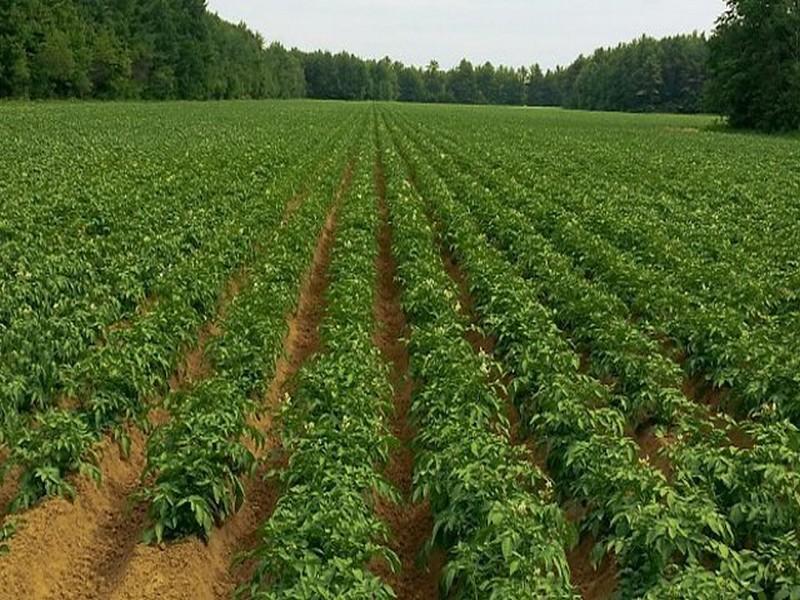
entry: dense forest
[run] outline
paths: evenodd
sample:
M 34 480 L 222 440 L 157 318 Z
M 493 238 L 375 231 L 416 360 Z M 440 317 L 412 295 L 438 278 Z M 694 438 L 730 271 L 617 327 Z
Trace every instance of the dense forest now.
M 530 104 L 551 105 L 593 110 L 616 110 L 646 112 L 652 111 L 694 113 L 704 109 L 704 90 L 707 78 L 708 45 L 704 35 L 692 34 L 656 40 L 646 37 L 608 49 L 599 49 L 589 58 L 579 57 L 572 65 L 542 74 L 540 70 L 534 68 L 528 87 Z
M 303 52 L 268 43 L 244 24 L 233 25 L 208 12 L 204 0 L 5 0 L 0 5 L 0 97 L 31 98 L 167 99 L 309 98 L 479 104 L 538 105 L 597 110 L 691 112 L 713 110 L 728 116 L 732 125 L 770 129 L 793 129 L 800 125 L 800 13 L 798 0 L 759 1 L 731 0 L 711 40 L 697 33 L 658 40 L 646 37 L 580 57 L 569 66 L 543 72 L 539 65 L 519 68 L 462 62 L 446 71 L 433 60 L 423 69 L 388 59 L 366 60 L 345 52 Z
M 278 45 L 266 46 L 263 39 L 242 25 L 234 26 L 209 13 L 203 0 L 64 0 L 56 3 L 46 0 L 6 0 L 0 4 L 0 96 L 40 98 L 89 97 L 108 99 L 140 98 L 149 99 L 194 99 L 288 97 L 303 96 L 305 89 L 303 67 L 298 58 Z
M 364 60 L 348 53 L 289 51 L 277 44 L 270 45 L 243 24 L 233 26 L 207 11 L 203 0 L 66 0 L 56 3 L 39 0 L 9 0 L 0 9 L 0 96 L 40 98 L 91 97 L 106 99 L 191 99 L 307 97 L 325 99 L 362 100 L 366 99 L 477 104 L 537 104 L 624 110 L 698 110 L 705 75 L 706 41 L 695 34 L 658 41 L 646 38 L 608 50 L 600 50 L 588 58 L 580 57 L 572 66 L 543 74 L 538 66 L 516 69 L 487 63 L 475 66 L 465 59 L 453 69 L 443 71 L 435 61 L 421 69 L 390 60 Z

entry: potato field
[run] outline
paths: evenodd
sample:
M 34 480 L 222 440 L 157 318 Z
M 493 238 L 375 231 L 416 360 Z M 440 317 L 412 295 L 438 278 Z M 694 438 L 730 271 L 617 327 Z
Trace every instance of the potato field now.
M 800 581 L 800 140 L 721 132 L 708 117 L 622 115 L 541 109 L 292 101 L 224 103 L 2 104 L 0 116 L 0 599 L 490 599 L 799 600 Z

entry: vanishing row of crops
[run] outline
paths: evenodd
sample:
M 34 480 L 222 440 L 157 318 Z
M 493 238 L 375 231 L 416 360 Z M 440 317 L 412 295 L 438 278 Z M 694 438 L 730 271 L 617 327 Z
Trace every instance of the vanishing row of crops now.
M 697 119 L 570 114 L 562 112 L 292 102 L 204 106 L 34 107 L 0 114 L 10 134 L 3 142 L 0 231 L 0 471 L 10 511 L 0 532 L 13 562 L 16 535 L 24 535 L 25 509 L 46 510 L 48 496 L 76 496 L 76 482 L 89 476 L 104 486 L 101 458 L 114 439 L 128 453 L 137 428 L 148 437 L 133 501 L 146 511 L 138 533 L 146 544 L 232 537 L 232 524 L 260 486 L 276 486 L 277 498 L 236 545 L 246 566 L 235 578 L 242 596 L 265 598 L 363 598 L 426 597 L 414 584 L 392 587 L 413 560 L 434 573 L 442 598 L 800 598 L 800 307 L 797 257 L 800 180 L 789 164 L 800 159 L 794 142 L 699 132 Z M 409 355 L 410 407 L 400 415 L 390 364 L 375 339 L 382 329 L 379 228 L 389 227 L 399 305 L 409 329 L 395 340 Z M 411 523 L 390 525 L 381 506 L 415 506 L 428 515 L 420 545 L 400 543 Z M 402 445 L 414 455 L 408 491 L 391 468 Z M 398 419 L 414 432 L 408 444 L 392 433 Z

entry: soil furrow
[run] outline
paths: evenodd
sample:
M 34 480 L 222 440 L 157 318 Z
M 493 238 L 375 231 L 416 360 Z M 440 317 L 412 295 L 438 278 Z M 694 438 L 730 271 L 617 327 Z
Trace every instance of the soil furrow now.
M 201 327 L 195 344 L 185 352 L 175 371 L 169 379 L 169 388 L 171 392 L 185 391 L 193 385 L 210 377 L 213 373 L 213 367 L 206 351 L 208 344 L 222 334 L 222 325 L 234 300 L 248 284 L 249 280 L 246 269 L 242 266 L 228 281 L 220 298 L 214 319 L 208 321 Z
M 593 563 L 592 554 L 597 542 L 595 537 L 590 534 L 585 534 L 578 545 L 568 552 L 567 559 L 570 567 L 572 584 L 579 592 L 584 600 L 608 600 L 615 597 L 618 588 L 617 565 L 615 558 L 611 553 L 607 553 L 596 567 Z
M 511 375 L 503 372 L 499 365 L 494 359 L 494 354 L 497 343 L 496 337 L 489 333 L 482 331 L 479 326 L 480 320 L 475 308 L 475 303 L 470 290 L 467 277 L 451 253 L 444 245 L 440 243 L 440 256 L 445 269 L 449 277 L 457 286 L 460 312 L 469 322 L 471 326 L 466 332 L 465 337 L 476 353 L 483 353 L 492 359 L 492 368 L 489 374 L 489 382 L 504 402 L 510 427 L 510 442 L 514 445 L 525 445 L 531 461 L 535 463 L 540 469 L 545 470 L 544 458 L 541 451 L 535 445 L 532 439 L 524 435 L 522 422 L 518 409 L 511 400 L 508 392 L 513 382 Z
M 131 453 L 127 459 L 120 455 L 117 445 L 108 439 L 102 444 L 100 468 L 103 478 L 100 487 L 83 477 L 77 477 L 75 483 L 77 495 L 73 503 L 61 498 L 53 498 L 21 515 L 22 525 L 11 541 L 9 555 L 0 560 L 0 578 L 21 597 L 42 598 L 102 598 L 107 596 L 135 552 L 146 522 L 146 507 L 131 500 L 140 489 L 141 477 L 145 464 L 146 443 L 143 434 L 137 430 L 131 430 Z M 197 344 L 187 351 L 170 379 L 170 386 L 173 391 L 186 388 L 212 374 L 205 352 L 206 345 L 221 332 L 218 322 L 241 289 L 241 281 L 237 276 L 226 286 L 216 319 L 201 328 Z M 33 571 L 28 566 L 47 562 L 48 570 Z
M 284 350 L 276 366 L 275 374 L 266 392 L 264 404 L 265 413 L 253 423 L 263 432 L 272 431 L 267 443 L 272 450 L 270 469 L 284 467 L 287 459 L 280 451 L 280 438 L 279 423 L 273 423 L 282 400 L 291 390 L 294 378 L 306 361 L 319 351 L 321 345 L 319 327 L 324 315 L 326 303 L 325 293 L 329 284 L 329 267 L 331 259 L 331 251 L 336 236 L 338 212 L 343 198 L 351 184 L 355 163 L 350 161 L 342 177 L 335 201 L 326 219 L 315 250 L 311 266 L 302 283 L 296 310 L 288 319 L 287 333 L 283 346 Z M 259 481 L 258 486 L 274 489 L 274 500 L 268 512 L 263 514 L 258 524 L 241 540 L 239 552 L 246 552 L 256 547 L 259 540 L 259 526 L 267 520 L 274 509 L 278 494 L 276 482 L 269 480 L 263 483 Z M 230 592 L 251 578 L 254 566 L 251 562 L 244 562 L 232 570 Z
M 408 419 L 414 385 L 409 372 L 409 356 L 406 344 L 403 340 L 408 338 L 409 329 L 401 304 L 401 293 L 396 280 L 396 264 L 392 251 L 392 232 L 385 195 L 385 181 L 379 160 L 375 169 L 375 176 L 380 224 L 378 232 L 378 255 L 376 259 L 377 286 L 375 304 L 376 323 L 375 342 L 390 367 L 390 382 L 392 386 L 394 411 L 390 419 L 390 427 L 399 444 L 391 452 L 385 475 L 401 494 L 401 502 L 396 504 L 380 499 L 376 508 L 378 515 L 389 527 L 391 534 L 390 546 L 400 559 L 400 571 L 393 574 L 385 565 L 375 569 L 394 590 L 400 600 L 421 600 L 438 598 L 438 587 L 445 558 L 444 553 L 438 549 L 424 562 L 423 548 L 432 535 L 434 521 L 428 501 L 417 503 L 412 502 L 414 457 L 411 445 L 415 433 Z
M 278 498 L 279 490 L 275 481 L 263 478 L 270 469 L 281 467 L 285 461 L 280 451 L 279 424 L 274 422 L 274 416 L 295 375 L 305 361 L 320 348 L 318 328 L 323 315 L 331 248 L 335 238 L 337 213 L 340 202 L 351 182 L 352 163 L 345 171 L 335 200 L 320 234 L 310 267 L 302 282 L 296 311 L 288 317 L 288 332 L 284 342 L 284 351 L 265 395 L 263 413 L 254 423 L 265 435 L 267 443 L 258 453 L 265 463 L 259 474 L 245 483 L 246 499 L 240 511 L 215 530 L 207 545 L 196 537 L 157 547 L 139 545 L 109 597 L 121 600 L 191 599 L 196 600 L 229 599 L 239 585 L 247 581 L 252 571 L 251 564 L 233 565 L 236 556 L 257 546 L 259 527 L 270 517 Z
M 93 566 L 111 566 L 136 544 L 144 516 L 142 508 L 129 504 L 129 496 L 137 490 L 144 463 L 144 437 L 135 429 L 131 434 L 131 452 L 127 459 L 121 456 L 117 445 L 108 439 L 102 445 L 100 466 L 104 479 L 99 487 L 85 477 L 77 478 L 75 484 L 77 495 L 73 502 L 60 498 L 53 498 L 22 515 L 20 529 L 9 542 L 10 553 L 0 560 L 0 578 L 8 597 L 33 598 L 93 598 L 105 575 Z M 37 564 L 47 566 L 39 570 L 30 567 Z
M 615 596 L 618 586 L 618 572 L 616 560 L 608 553 L 596 567 L 591 559 L 592 551 L 596 543 L 595 538 L 588 533 L 581 537 L 579 544 L 566 553 L 570 569 L 570 580 L 574 588 L 580 592 L 582 597 L 587 600 L 607 600 Z M 473 324 L 480 321 L 474 307 L 475 304 L 465 274 L 438 234 L 440 227 L 433 212 L 429 210 L 429 217 L 439 240 L 439 250 L 445 270 L 457 286 L 459 295 L 459 302 L 462 312 Z M 494 351 L 497 341 L 479 331 L 470 334 L 468 340 L 476 351 Z M 511 443 L 519 443 L 521 432 L 519 415 L 514 408 L 509 408 L 508 412 L 511 425 Z M 546 465 L 546 457 L 526 440 L 531 460 L 543 469 Z M 585 508 L 578 506 L 577 513 L 569 520 L 577 526 L 582 518 Z M 408 164 L 412 176 L 409 181 L 414 188 L 420 190 L 413 175 L 413 168 Z M 508 405 L 514 404 L 509 401 Z

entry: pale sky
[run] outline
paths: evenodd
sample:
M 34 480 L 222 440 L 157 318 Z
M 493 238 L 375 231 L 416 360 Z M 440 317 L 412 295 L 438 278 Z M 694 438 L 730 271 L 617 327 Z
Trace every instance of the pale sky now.
M 208 9 L 233 22 L 244 21 L 268 40 L 305 50 L 324 49 L 334 51 L 346 50 L 365 58 L 379 58 L 386 55 L 408 64 L 423 65 L 436 58 L 443 67 L 451 67 L 464 56 L 477 64 L 489 60 L 496 64 L 523 66 L 538 62 L 544 67 L 569 64 L 581 53 L 588 54 L 598 47 L 630 40 L 644 33 L 657 37 L 694 31 L 712 31 L 715 19 L 724 11 L 725 0 L 433 0 L 208 0 Z

